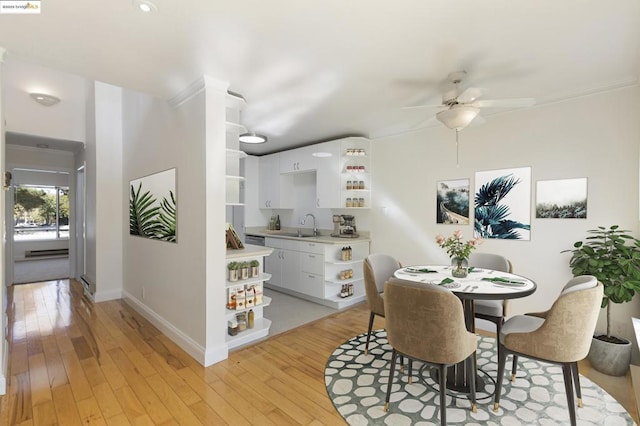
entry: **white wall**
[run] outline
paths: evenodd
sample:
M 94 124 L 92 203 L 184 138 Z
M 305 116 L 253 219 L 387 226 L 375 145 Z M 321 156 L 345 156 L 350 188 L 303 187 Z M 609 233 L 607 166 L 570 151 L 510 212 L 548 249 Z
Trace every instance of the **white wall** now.
M 7 125 L 7 131 L 58 139 L 78 141 L 83 141 L 85 136 L 85 121 L 81 119 L 85 114 L 84 94 L 93 89 L 85 85 L 84 78 L 35 64 L 14 59 L 7 62 L 5 66 L 6 81 L 14 82 L 19 81 L 22 86 L 7 85 L 5 95 L 7 104 L 12 106 L 6 113 Z M 28 94 L 32 92 L 46 93 L 63 98 L 60 103 L 50 107 L 45 107 L 37 103 Z
M 505 254 L 514 264 L 514 272 L 532 278 L 538 285 L 538 290 L 529 298 L 513 301 L 513 313 L 547 309 L 571 275 L 568 265 L 570 254 L 559 252 L 571 248 L 575 241 L 584 239 L 587 229 L 617 224 L 638 236 L 638 167 L 640 132 L 640 88 L 634 87 L 490 117 L 484 125 L 468 128 L 460 132 L 460 167 L 456 167 L 454 132 L 443 127 L 426 129 L 409 134 L 375 140 L 373 144 L 374 184 L 372 216 L 372 252 L 385 252 L 395 255 L 404 265 L 448 262 L 446 253 L 434 243 L 434 237 L 440 233 L 448 235 L 460 227 L 468 239 L 473 235 L 472 226 L 436 225 L 436 181 L 469 177 L 474 190 L 474 172 L 479 171 L 530 166 L 532 170 L 531 241 L 485 241 L 478 251 Z M 535 219 L 535 181 L 568 178 L 588 177 L 588 216 L 586 220 Z M 640 315 L 638 297 L 632 303 L 614 306 L 614 332 L 629 338 L 632 334 L 629 315 Z M 383 215 L 382 207 L 387 207 L 388 216 Z M 599 329 L 604 327 L 602 314 Z
M 132 305 L 154 319 L 156 324 L 194 357 L 202 362 L 206 345 L 205 292 L 205 171 L 205 96 L 202 92 L 174 109 L 165 101 L 140 93 L 125 91 L 123 97 L 123 130 L 124 142 L 122 200 L 128 204 L 129 196 L 129 181 L 176 167 L 177 227 L 177 244 L 131 236 L 127 226 L 118 230 L 124 236 L 124 295 Z M 122 210 L 122 217 L 128 217 L 128 210 Z M 221 180 L 224 187 L 224 176 Z
M 86 130 L 84 154 L 84 158 L 86 167 L 85 172 L 86 211 L 85 224 L 85 275 L 91 282 L 96 283 L 97 271 L 97 261 L 96 252 L 97 246 L 96 235 L 97 223 L 96 219 L 97 181 L 97 156 L 96 135 L 96 110 L 95 105 L 96 99 L 94 82 L 87 82 L 86 115 Z M 114 232 L 122 232 L 119 230 L 114 230 Z
M 0 244 L 0 257 L 3 261 L 0 267 L 0 306 L 2 309 L 0 315 L 0 394 L 4 395 L 6 391 L 8 359 L 8 343 L 5 338 L 7 334 L 8 321 L 7 314 L 7 274 L 4 268 L 9 264 L 10 260 L 5 254 L 6 246 L 6 238 L 3 238 Z M 2 78 L 4 70 L 4 63 L 5 49 L 0 46 L 0 176 L 4 176 L 6 159 L 5 148 L 5 114 Z M 0 212 L 5 212 L 6 198 L 6 193 L 4 189 L 0 195 Z M 1 228 L 4 236 L 8 232 L 9 222 L 5 214 L 1 224 Z
M 123 181 L 122 172 L 123 141 L 122 130 L 122 88 L 103 83 L 95 82 L 95 154 L 97 159 L 95 170 L 96 179 L 95 210 L 95 254 L 96 258 L 95 271 L 96 292 L 93 299 L 97 302 L 120 298 L 122 294 L 123 270 L 122 264 L 123 242 L 122 230 L 126 222 L 123 214 L 125 204 L 122 198 Z

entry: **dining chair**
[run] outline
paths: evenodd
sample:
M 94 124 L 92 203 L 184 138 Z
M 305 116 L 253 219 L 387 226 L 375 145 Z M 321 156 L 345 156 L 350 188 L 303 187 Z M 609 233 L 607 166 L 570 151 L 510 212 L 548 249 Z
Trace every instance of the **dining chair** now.
M 496 337 L 500 334 L 501 327 L 504 322 L 509 306 L 509 300 L 474 300 L 475 317 L 493 322 L 496 326 Z M 469 267 L 475 267 L 496 270 L 496 271 L 512 273 L 512 263 L 505 257 L 497 254 L 487 253 L 472 253 L 469 258 Z
M 506 358 L 509 353 L 548 362 L 562 365 L 571 426 L 576 424 L 576 417 L 572 381 L 572 375 L 577 376 L 577 362 L 587 357 L 600 308 L 603 292 L 603 286 L 594 276 L 579 276 L 569 281 L 549 310 L 544 313 L 529 315 L 518 315 L 511 318 L 503 324 L 499 338 L 500 346 L 494 405 L 494 411 L 498 411 Z M 579 382 L 576 381 L 576 392 L 580 398 Z
M 562 289 L 561 294 L 568 292 L 593 286 L 593 277 L 589 276 L 578 276 L 568 281 L 568 282 Z M 579 380 L 579 374 L 578 363 L 574 362 L 572 365 L 573 381 L 576 393 L 576 397 L 578 408 L 583 406 L 580 383 Z M 545 319 L 550 311 L 548 310 L 544 312 L 539 312 L 527 313 L 524 315 Z M 518 358 L 516 354 L 513 357 L 513 364 L 512 368 L 511 381 L 515 381 L 517 368 L 517 362 Z
M 470 389 L 471 410 L 476 413 L 475 386 L 475 357 L 473 357 L 477 347 L 476 335 L 466 330 L 463 307 L 458 297 L 445 288 L 430 284 L 422 284 L 396 278 L 392 278 L 384 284 L 387 338 L 393 349 L 391 359 L 384 410 L 389 412 L 389 402 L 395 374 L 396 357 L 401 355 L 433 365 L 437 365 L 440 391 L 440 417 L 441 425 L 446 425 L 446 383 L 448 366 L 465 361 L 467 377 Z
M 385 254 L 374 253 L 366 257 L 363 264 L 366 297 L 370 312 L 370 317 L 368 327 L 365 350 L 365 354 L 368 354 L 369 343 L 375 315 L 385 318 L 385 311 L 383 291 L 384 291 L 384 283 L 393 276 L 394 272 L 402 267 L 400 263 L 392 256 Z

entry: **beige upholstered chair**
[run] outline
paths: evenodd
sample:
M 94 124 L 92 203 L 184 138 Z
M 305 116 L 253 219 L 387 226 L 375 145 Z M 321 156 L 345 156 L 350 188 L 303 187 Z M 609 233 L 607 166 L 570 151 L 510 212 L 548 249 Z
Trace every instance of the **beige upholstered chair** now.
M 370 254 L 363 263 L 365 286 L 367 301 L 370 311 L 370 316 L 368 328 L 368 332 L 365 349 L 365 354 L 368 354 L 370 336 L 375 316 L 385 317 L 385 311 L 383 295 L 382 295 L 384 283 L 393 276 L 394 272 L 402 267 L 394 257 L 384 254 Z
M 599 312 L 603 293 L 603 286 L 592 276 L 579 276 L 569 281 L 550 309 L 544 313 L 532 315 L 520 315 L 512 317 L 504 323 L 499 337 L 500 353 L 494 407 L 494 411 L 498 410 L 506 357 L 510 353 L 562 365 L 571 424 L 576 425 L 576 417 L 572 383 L 572 374 L 577 375 L 577 362 L 585 357 L 588 353 Z M 579 398 L 579 384 L 575 383 Z
M 440 417 L 442 426 L 446 424 L 446 374 L 448 366 L 466 360 L 467 379 L 471 389 L 471 410 L 476 412 L 475 393 L 475 357 L 470 356 L 476 352 L 477 342 L 475 334 L 468 332 L 465 325 L 463 307 L 458 298 L 447 289 L 434 285 L 416 283 L 391 277 L 384 285 L 387 338 L 393 348 L 384 411 L 388 411 L 392 385 L 395 375 L 396 356 L 401 355 L 428 363 L 438 365 L 439 369 L 440 405 Z

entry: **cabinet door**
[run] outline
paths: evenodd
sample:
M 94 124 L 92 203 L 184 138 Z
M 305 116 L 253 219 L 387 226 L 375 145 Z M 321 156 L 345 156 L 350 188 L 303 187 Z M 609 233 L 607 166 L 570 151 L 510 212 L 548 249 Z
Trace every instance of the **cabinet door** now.
M 291 250 L 281 250 L 282 254 L 282 287 L 295 291 L 300 291 L 299 274 L 300 270 L 299 261 L 299 253 Z
M 341 188 L 340 159 L 340 144 L 337 140 L 314 145 L 316 152 L 326 156 L 316 157 L 316 207 L 321 208 L 341 208 Z
M 312 154 L 316 151 L 312 148 L 316 145 L 313 145 L 309 147 L 298 148 L 281 152 L 280 171 L 282 173 L 291 173 L 309 171 L 316 169 L 315 158 Z
M 260 157 L 259 162 L 259 174 L 260 178 L 259 191 L 259 206 L 261 209 L 276 208 L 280 208 L 280 179 L 279 158 L 279 154 L 271 154 Z
M 272 253 L 264 259 L 265 272 L 271 274 L 271 277 L 268 281 L 270 284 L 282 287 L 283 286 L 282 279 L 282 249 L 274 249 Z
M 307 295 L 319 298 L 324 298 L 324 280 L 323 275 L 319 275 L 305 272 L 301 272 L 299 281 L 300 283 L 300 289 L 298 291 Z

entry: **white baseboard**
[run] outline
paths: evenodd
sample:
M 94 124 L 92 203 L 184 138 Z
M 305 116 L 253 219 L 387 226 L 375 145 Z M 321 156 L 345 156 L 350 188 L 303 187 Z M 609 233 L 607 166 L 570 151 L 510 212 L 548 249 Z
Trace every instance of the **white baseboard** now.
M 7 382 L 6 378 L 7 376 L 8 368 L 9 346 L 9 342 L 6 340 L 4 340 L 4 348 L 2 356 L 2 371 L 0 371 L 0 395 L 6 395 Z
M 123 299 L 123 290 L 117 289 L 119 290 L 103 291 L 105 292 L 98 291 L 91 296 L 95 303 L 107 301 L 112 300 Z
M 123 299 L 132 307 L 161 331 L 175 343 L 201 364 L 206 367 L 220 361 L 225 360 L 228 356 L 228 350 L 226 344 L 221 348 L 210 348 L 206 351 L 205 348 L 165 319 L 129 293 L 123 290 Z

